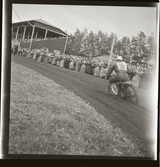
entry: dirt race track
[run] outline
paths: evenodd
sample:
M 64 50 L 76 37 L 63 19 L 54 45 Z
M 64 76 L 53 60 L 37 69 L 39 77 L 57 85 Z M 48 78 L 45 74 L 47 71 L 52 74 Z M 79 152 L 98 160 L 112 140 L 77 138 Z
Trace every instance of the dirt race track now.
M 140 107 L 135 105 L 128 101 L 119 98 L 115 96 L 109 96 L 105 94 L 105 90 L 107 86 L 107 81 L 103 79 L 73 71 L 59 67 L 34 60 L 24 57 L 16 56 L 12 56 L 12 62 L 19 64 L 36 71 L 48 78 L 53 80 L 57 83 L 74 92 L 78 96 L 79 96 L 84 100 L 90 103 L 90 105 L 94 106 L 96 110 L 112 123 L 116 127 L 120 127 L 123 131 L 131 136 L 134 142 L 139 141 L 139 146 L 146 157 L 151 156 L 150 146 L 151 142 L 148 138 L 150 126 L 151 110 Z M 140 100 L 143 101 L 143 99 Z

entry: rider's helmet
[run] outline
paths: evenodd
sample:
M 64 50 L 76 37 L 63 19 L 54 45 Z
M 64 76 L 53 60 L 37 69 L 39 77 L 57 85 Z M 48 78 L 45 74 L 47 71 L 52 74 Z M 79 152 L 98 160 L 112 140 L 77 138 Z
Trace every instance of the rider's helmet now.
M 116 61 L 118 60 L 122 60 L 122 57 L 121 56 L 117 56 Z

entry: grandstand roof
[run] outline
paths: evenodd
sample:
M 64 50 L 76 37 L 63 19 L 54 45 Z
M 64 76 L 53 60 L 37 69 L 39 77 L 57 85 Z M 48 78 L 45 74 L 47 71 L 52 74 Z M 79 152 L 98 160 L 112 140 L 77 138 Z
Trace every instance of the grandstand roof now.
M 63 36 L 70 36 L 67 34 L 59 28 L 54 26 L 47 22 L 41 19 L 36 19 L 38 20 L 29 20 L 21 22 L 12 23 L 12 27 L 18 27 L 31 26 L 35 25 L 35 26 L 45 29 L 49 29 L 47 30 L 53 31 L 58 34 L 61 34 Z

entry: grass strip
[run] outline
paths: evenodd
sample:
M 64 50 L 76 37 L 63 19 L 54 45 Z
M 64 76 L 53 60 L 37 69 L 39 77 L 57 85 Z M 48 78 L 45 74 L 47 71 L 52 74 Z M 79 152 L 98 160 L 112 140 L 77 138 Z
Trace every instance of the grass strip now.
M 67 155 L 92 155 L 115 156 L 143 156 L 135 142 L 133 143 L 122 130 L 114 126 L 94 109 L 91 105 L 60 85 L 34 71 L 17 64 L 12 63 L 11 78 L 11 90 L 10 113 L 10 128 L 9 153 L 14 154 L 44 154 Z

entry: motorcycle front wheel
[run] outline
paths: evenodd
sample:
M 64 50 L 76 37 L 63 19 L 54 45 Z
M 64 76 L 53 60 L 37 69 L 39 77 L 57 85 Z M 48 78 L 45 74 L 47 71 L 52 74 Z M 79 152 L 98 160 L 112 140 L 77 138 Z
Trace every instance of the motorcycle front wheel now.
M 117 96 L 118 94 L 118 87 L 116 83 L 112 83 L 110 87 L 113 94 Z

